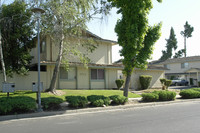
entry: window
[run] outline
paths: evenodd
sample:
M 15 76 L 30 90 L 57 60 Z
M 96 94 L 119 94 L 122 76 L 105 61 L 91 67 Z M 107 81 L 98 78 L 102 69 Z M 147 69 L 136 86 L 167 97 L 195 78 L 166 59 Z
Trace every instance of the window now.
M 74 68 L 69 68 L 68 72 L 65 68 L 61 67 L 60 70 L 60 79 L 63 79 L 72 80 L 76 79 L 76 69 Z
M 189 67 L 189 63 L 181 63 L 181 68 L 188 68 Z
M 164 68 L 169 69 L 170 69 L 170 65 L 168 64 L 164 64 Z
M 91 79 L 94 80 L 103 80 L 104 78 L 104 69 L 91 69 Z

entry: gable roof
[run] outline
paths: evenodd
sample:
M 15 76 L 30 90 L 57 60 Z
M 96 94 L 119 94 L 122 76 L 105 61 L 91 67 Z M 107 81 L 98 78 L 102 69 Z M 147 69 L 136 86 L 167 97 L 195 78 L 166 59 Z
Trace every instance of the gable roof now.
M 85 30 L 85 32 L 88 36 L 89 37 L 95 38 L 100 41 L 109 42 L 113 44 L 114 45 L 119 44 L 117 42 L 112 40 L 106 39 L 104 39 L 91 32 L 87 30 Z
M 168 59 L 164 61 L 158 61 L 160 60 L 150 62 L 150 64 L 165 64 L 178 63 L 191 62 L 196 61 L 200 61 L 200 56 L 190 56 L 190 57 L 176 58 L 172 59 Z

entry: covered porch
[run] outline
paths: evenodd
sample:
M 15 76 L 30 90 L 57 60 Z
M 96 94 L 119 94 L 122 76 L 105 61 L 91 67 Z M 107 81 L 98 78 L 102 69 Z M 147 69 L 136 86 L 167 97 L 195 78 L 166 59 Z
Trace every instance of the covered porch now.
M 184 72 L 188 73 L 189 83 L 190 86 L 195 86 L 199 87 L 199 83 L 198 83 L 200 80 L 200 68 L 191 68 L 186 71 Z

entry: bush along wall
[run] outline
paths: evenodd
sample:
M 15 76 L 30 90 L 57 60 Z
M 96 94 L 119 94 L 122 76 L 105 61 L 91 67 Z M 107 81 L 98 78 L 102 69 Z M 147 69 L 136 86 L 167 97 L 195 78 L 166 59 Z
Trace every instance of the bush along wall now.
M 142 75 L 139 77 L 140 85 L 141 83 L 141 88 L 142 90 L 147 89 L 149 88 L 152 78 L 152 76 L 148 75 Z

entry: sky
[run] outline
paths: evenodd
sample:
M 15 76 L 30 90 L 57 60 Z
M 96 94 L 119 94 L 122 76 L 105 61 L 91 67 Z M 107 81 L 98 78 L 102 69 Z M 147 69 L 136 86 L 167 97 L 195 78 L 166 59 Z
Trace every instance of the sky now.
M 149 24 L 152 25 L 162 22 L 162 28 L 161 30 L 162 34 L 159 40 L 155 43 L 153 55 L 151 60 L 156 60 L 160 58 L 162 54 L 162 50 L 165 50 L 166 42 L 165 38 L 166 39 L 170 38 L 169 37 L 171 27 L 173 27 L 175 31 L 176 36 L 178 43 L 178 47 L 176 51 L 177 51 L 184 48 L 184 39 L 181 35 L 180 32 L 184 30 L 184 25 L 187 20 L 189 24 L 194 27 L 194 32 L 192 33 L 192 37 L 187 39 L 187 56 L 191 56 L 200 55 L 200 44 L 199 46 L 200 40 L 200 7 L 199 9 L 200 4 L 200 0 L 163 0 L 163 2 L 158 4 L 157 0 L 152 0 L 153 2 L 153 8 L 150 12 L 148 19 L 149 19 Z M 88 24 L 88 29 L 93 33 L 105 39 L 107 39 L 117 41 L 117 36 L 114 30 L 117 20 L 121 18 L 121 14 L 116 14 L 117 9 L 114 8 L 108 16 L 102 21 L 95 19 L 89 23 Z M 118 60 L 121 58 L 119 52 L 120 48 L 119 45 L 115 45 L 112 49 L 113 51 L 112 56 L 113 58 L 113 62 Z M 3 0 L 7 3 L 14 1 L 12 0 Z
M 187 20 L 189 24 L 194 27 L 194 32 L 192 33 L 192 37 L 187 39 L 187 55 L 190 56 L 200 55 L 200 44 L 199 46 L 200 40 L 200 7 L 199 9 L 200 4 L 200 0 L 163 0 L 163 2 L 159 4 L 156 0 L 152 0 L 153 2 L 154 7 L 153 8 L 150 12 L 148 19 L 149 19 L 149 24 L 152 25 L 162 22 L 162 28 L 161 30 L 162 34 L 159 40 L 155 43 L 153 55 L 151 60 L 156 60 L 160 58 L 162 54 L 162 50 L 165 50 L 166 42 L 165 38 L 166 39 L 170 38 L 169 37 L 171 27 L 173 27 L 175 31 L 176 36 L 178 43 L 178 47 L 176 51 L 177 51 L 184 48 L 184 40 L 180 33 L 180 32 L 184 30 L 184 25 Z M 94 20 L 89 24 L 88 25 L 90 31 L 103 38 L 112 40 L 117 41 L 117 37 L 115 31 L 114 33 L 114 28 L 117 21 L 117 20 L 121 18 L 121 15 L 117 14 L 116 13 L 116 9 L 113 9 L 110 15 L 108 16 L 106 21 L 101 22 L 98 20 Z M 115 61 L 121 58 L 119 54 L 120 47 L 117 45 L 113 47 L 113 61 Z

